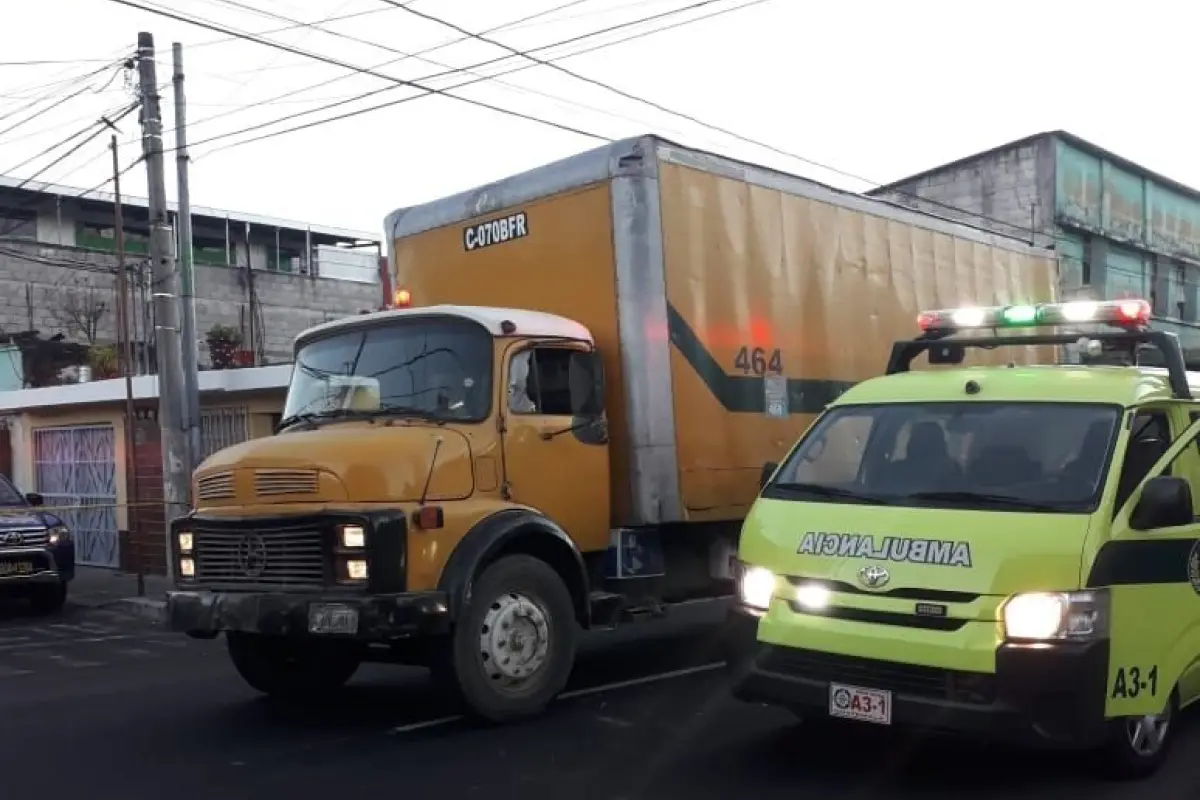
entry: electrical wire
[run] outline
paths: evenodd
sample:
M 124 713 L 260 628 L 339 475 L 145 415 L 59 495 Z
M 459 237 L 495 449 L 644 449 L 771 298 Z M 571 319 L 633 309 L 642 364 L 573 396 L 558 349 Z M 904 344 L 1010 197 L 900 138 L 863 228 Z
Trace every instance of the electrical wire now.
M 94 121 L 82 129 L 70 135 L 66 138 L 49 146 L 36 154 L 28 158 L 12 168 L 1 173 L 3 175 L 14 175 L 26 166 L 51 152 L 92 131 L 99 125 L 107 127 L 114 127 L 116 123 L 126 116 L 139 104 L 135 102 L 122 109 L 118 109 L 114 118 L 110 120 L 107 114 L 101 116 L 99 120 Z M 65 158 L 75 151 L 70 151 Z
M 499 80 L 496 76 L 485 76 L 474 71 L 469 67 L 454 67 L 435 60 L 404 52 L 391 47 L 358 37 L 318 28 L 309 28 L 312 30 L 343 38 L 353 42 L 379 48 L 407 58 L 414 58 L 448 71 L 440 74 L 456 74 L 463 73 L 490 80 L 496 84 L 525 93 L 545 98 L 558 103 L 570 105 L 607 116 L 619 118 L 642 125 L 647 123 L 573 100 L 535 89 Z M 239 8 L 243 8 L 274 19 L 302 24 L 288 17 L 247 5 L 236 0 L 211 0 Z M 339 98 L 332 98 L 335 102 L 342 101 L 351 102 L 363 96 L 362 95 Z M 458 29 L 464 36 L 454 41 L 464 41 L 475 37 L 470 32 Z M 401 3 L 392 7 L 400 10 L 409 10 Z M 566 4 L 565 8 L 579 3 L 575 2 Z M 549 62 L 538 61 L 543 65 Z
M 447 91 L 388 75 L 369 68 L 354 65 L 322 54 L 308 52 L 283 43 L 247 34 L 247 40 L 287 52 L 304 56 L 360 74 L 368 75 L 421 91 L 429 92 L 509 116 L 543 124 L 567 132 L 586 137 L 607 140 L 603 136 L 565 124 L 542 119 L 532 115 L 480 101 L 451 94 Z M 190 18 L 167 11 L 153 8 L 131 0 L 109 0 L 112 2 L 195 26 L 230 34 L 230 29 L 199 18 Z
M 197 158 L 205 157 L 217 152 L 329 123 L 352 118 L 429 96 L 430 91 L 351 111 L 211 149 Z M 660 33 L 771 1 L 767 0 L 751 0 L 740 5 L 721 9 L 649 30 L 640 32 L 557 57 L 563 59 L 582 55 Z M 189 146 L 196 146 L 251 132 L 306 115 L 346 104 L 352 101 L 343 101 L 320 108 L 295 113 L 261 124 L 203 139 Z M 528 52 L 549 49 L 606 33 L 622 27 L 628 27 L 706 5 L 719 0 L 704 0 L 686 8 L 659 14 L 606 29 L 532 49 Z M 538 64 L 526 63 L 492 75 L 461 82 L 448 87 L 447 91 L 458 89 L 492 80 L 498 77 L 533 68 Z M 499 61 L 510 60 L 510 55 L 464 68 L 469 69 Z M 387 87 L 360 95 L 359 99 L 396 88 Z M 454 74 L 463 70 L 443 74 Z
M 193 129 L 209 122 L 249 109 L 257 108 L 284 99 L 349 79 L 354 75 L 339 75 L 330 79 L 289 91 L 228 111 L 212 115 L 189 123 L 189 128 Z M 444 49 L 467 40 L 470 37 L 460 37 L 373 65 L 373 70 L 388 67 Z M 483 33 L 494 33 L 592 0 L 572 0 L 549 9 L 488 29 Z M 357 95 L 352 99 L 360 99 L 397 88 L 396 86 L 388 86 L 383 89 Z M 423 81 L 443 76 L 454 72 L 442 72 L 430 77 L 418 78 Z M 505 59 L 493 59 L 473 67 L 485 66 Z M 381 10 L 392 11 L 396 10 L 389 7 Z

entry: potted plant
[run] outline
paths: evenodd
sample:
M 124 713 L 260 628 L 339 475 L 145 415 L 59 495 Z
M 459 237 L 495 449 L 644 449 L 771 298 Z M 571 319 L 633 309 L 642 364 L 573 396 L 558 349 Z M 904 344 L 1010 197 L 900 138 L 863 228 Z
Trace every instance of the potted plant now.
M 235 363 L 236 355 L 243 341 L 243 336 L 239 329 L 231 326 L 215 324 L 208 331 L 206 340 L 213 368 L 220 369 L 232 368 Z
M 87 360 L 88 364 L 91 368 L 93 381 L 119 377 L 119 364 L 115 347 L 108 345 L 94 345 L 88 347 Z

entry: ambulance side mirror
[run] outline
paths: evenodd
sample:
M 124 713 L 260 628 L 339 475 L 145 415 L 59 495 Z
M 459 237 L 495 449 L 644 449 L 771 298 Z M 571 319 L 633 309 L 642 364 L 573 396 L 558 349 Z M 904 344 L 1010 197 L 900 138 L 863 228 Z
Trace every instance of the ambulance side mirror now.
M 1184 478 L 1173 476 L 1158 476 L 1149 480 L 1144 487 L 1141 495 L 1130 517 L 1130 527 L 1136 530 L 1146 531 L 1192 524 L 1195 520 L 1191 491 L 1188 482 Z
M 758 486 L 760 492 L 765 486 L 779 466 L 777 462 L 766 462 L 763 466 L 760 474 Z

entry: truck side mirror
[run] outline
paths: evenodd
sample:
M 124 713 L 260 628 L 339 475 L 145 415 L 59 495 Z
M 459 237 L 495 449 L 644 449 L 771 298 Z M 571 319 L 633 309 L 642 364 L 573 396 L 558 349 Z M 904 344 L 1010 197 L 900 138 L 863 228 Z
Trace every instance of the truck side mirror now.
M 759 478 L 758 487 L 760 491 L 764 488 L 779 466 L 778 462 L 766 462 L 763 466 Z
M 599 417 L 604 411 L 604 384 L 603 367 L 598 352 L 573 352 L 569 364 L 569 378 L 574 416 Z
M 1131 514 L 1129 525 L 1136 530 L 1144 531 L 1193 524 L 1195 518 L 1190 487 L 1186 479 L 1174 476 L 1160 475 L 1149 480 L 1144 487 L 1141 495 Z
M 44 505 L 44 497 L 41 493 L 35 492 L 29 492 L 25 494 L 26 501 L 32 506 L 39 507 Z

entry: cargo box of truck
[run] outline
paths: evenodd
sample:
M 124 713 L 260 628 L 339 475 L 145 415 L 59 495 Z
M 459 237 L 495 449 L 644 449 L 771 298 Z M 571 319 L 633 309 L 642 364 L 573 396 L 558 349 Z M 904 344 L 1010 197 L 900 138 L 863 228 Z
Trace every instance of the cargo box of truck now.
M 435 202 L 396 211 L 385 222 L 395 286 L 419 305 L 450 303 L 535 309 L 573 318 L 591 331 L 604 361 L 611 440 L 611 523 L 614 528 L 741 519 L 753 500 L 764 461 L 777 460 L 823 407 L 851 384 L 882 372 L 894 339 L 915 336 L 918 310 L 976 303 L 1049 302 L 1056 298 L 1057 272 L 1053 254 L 1019 241 L 793 176 L 645 136 L 618 142 Z

